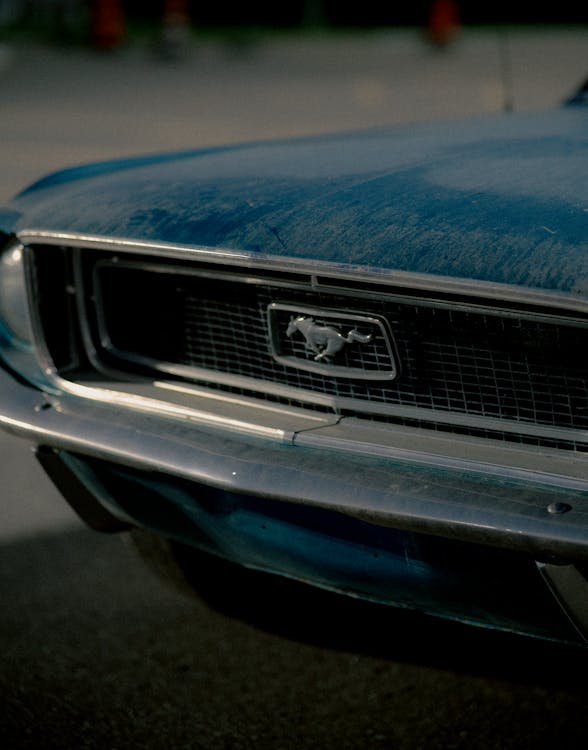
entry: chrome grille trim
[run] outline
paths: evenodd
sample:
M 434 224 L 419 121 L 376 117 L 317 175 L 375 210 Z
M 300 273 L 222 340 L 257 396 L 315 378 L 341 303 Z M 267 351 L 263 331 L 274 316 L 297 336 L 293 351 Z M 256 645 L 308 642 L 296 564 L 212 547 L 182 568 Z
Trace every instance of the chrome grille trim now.
M 339 413 L 349 412 L 378 415 L 388 415 L 427 422 L 483 429 L 514 435 L 524 434 L 564 441 L 588 442 L 588 430 L 489 417 L 396 404 L 383 404 L 339 396 L 335 397 L 322 393 L 266 381 L 261 388 L 258 379 L 232 375 L 215 371 L 212 378 L 210 369 L 145 361 L 156 371 L 206 382 L 213 379 L 218 385 L 260 392 L 295 401 L 315 403 Z M 385 298 L 392 294 L 396 301 L 409 303 L 415 300 L 410 295 L 400 296 L 392 292 L 400 287 L 399 276 L 410 277 L 417 282 L 423 279 L 407 274 L 381 274 L 352 268 L 349 277 L 341 267 L 329 264 L 294 262 L 277 258 L 272 259 L 245 254 L 220 251 L 220 257 L 215 250 L 194 248 L 171 248 L 169 254 L 162 252 L 162 245 L 144 245 L 137 243 L 116 243 L 85 239 L 86 247 L 100 250 L 104 249 L 150 256 L 157 255 L 185 260 L 188 253 L 192 259 L 205 260 L 218 266 L 227 265 L 228 271 L 196 271 L 188 273 L 216 279 L 238 279 L 240 283 L 255 284 L 265 280 L 261 271 L 292 273 L 302 276 L 308 273 L 308 282 L 296 281 L 271 280 L 271 284 L 286 289 L 309 289 L 337 295 L 357 296 L 359 289 L 343 290 L 339 284 L 343 279 L 377 284 Z M 513 317 L 552 324 L 560 322 L 584 328 L 588 322 L 581 316 L 588 315 L 588 303 L 568 296 L 523 290 L 520 299 L 513 288 L 499 288 L 506 294 L 501 299 L 501 304 L 532 304 L 540 308 L 542 312 L 500 310 L 475 302 L 483 287 L 486 291 L 482 299 L 499 301 L 496 295 L 499 285 L 483 285 L 477 282 L 475 295 L 468 281 L 466 292 L 465 282 L 451 280 L 446 286 L 435 277 L 426 279 L 430 288 L 442 287 L 443 293 L 448 293 L 449 286 L 471 301 L 454 304 L 446 300 L 430 300 L 418 298 L 419 306 L 469 311 L 505 318 Z M 41 243 L 80 248 L 80 242 L 66 242 L 62 236 L 50 238 L 50 243 L 44 235 Z M 247 258 L 247 270 L 241 275 L 232 268 Z M 572 309 L 579 316 L 573 319 L 563 313 Z M 155 263 L 147 263 L 144 267 L 158 267 Z M 562 311 L 561 315 L 552 312 L 559 307 Z M 331 267 L 331 275 L 327 277 L 327 266 Z M 419 287 L 415 282 L 410 288 Z
M 472 298 L 492 300 L 496 302 L 552 308 L 588 316 L 588 299 L 571 294 L 483 281 L 382 269 L 325 261 L 280 257 L 225 248 L 214 248 L 202 246 L 187 246 L 161 242 L 141 242 L 127 239 L 48 231 L 27 228 L 17 234 L 22 245 L 42 244 L 79 249 L 93 249 L 174 259 L 206 262 L 242 268 L 271 270 L 304 274 L 315 280 L 317 286 L 321 276 L 339 280 L 375 283 L 384 287 L 403 287 L 432 293 L 461 295 Z

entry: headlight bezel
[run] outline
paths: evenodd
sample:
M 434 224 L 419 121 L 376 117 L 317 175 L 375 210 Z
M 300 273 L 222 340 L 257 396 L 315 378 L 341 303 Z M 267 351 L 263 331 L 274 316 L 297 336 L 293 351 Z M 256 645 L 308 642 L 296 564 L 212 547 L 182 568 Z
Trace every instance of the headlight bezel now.
M 32 282 L 30 270 L 30 258 L 26 245 L 17 238 L 12 237 L 0 249 L 0 357 L 8 367 L 37 387 L 46 388 L 48 381 L 47 376 L 41 367 L 37 355 L 37 340 L 35 334 L 35 325 L 30 303 Z
M 29 305 L 28 284 L 25 257 L 25 247 L 17 240 L 11 240 L 0 252 L 0 332 L 2 337 L 9 345 L 22 350 L 31 350 L 34 342 L 32 322 Z

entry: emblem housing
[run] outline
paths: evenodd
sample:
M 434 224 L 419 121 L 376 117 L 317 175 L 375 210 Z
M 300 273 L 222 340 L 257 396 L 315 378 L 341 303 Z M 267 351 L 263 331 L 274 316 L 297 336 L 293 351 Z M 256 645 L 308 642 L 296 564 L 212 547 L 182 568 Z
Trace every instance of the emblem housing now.
M 392 334 L 386 320 L 380 316 L 344 311 L 313 308 L 283 303 L 271 303 L 267 309 L 271 356 L 279 363 L 286 366 L 330 376 L 366 380 L 394 380 L 400 373 Z

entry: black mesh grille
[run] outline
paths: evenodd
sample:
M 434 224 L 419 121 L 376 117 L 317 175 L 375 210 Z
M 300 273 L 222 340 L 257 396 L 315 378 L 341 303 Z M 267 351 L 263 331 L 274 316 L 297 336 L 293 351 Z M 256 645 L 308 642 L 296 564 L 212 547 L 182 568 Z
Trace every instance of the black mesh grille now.
M 374 405 L 398 405 L 544 425 L 587 429 L 588 425 L 588 391 L 587 328 L 526 318 L 512 313 L 496 314 L 438 306 L 430 302 L 407 302 L 391 298 L 323 292 L 310 288 L 289 288 L 267 282 L 256 283 L 134 268 L 122 265 L 104 265 L 97 275 L 103 328 L 110 340 L 115 354 L 125 360 L 156 360 L 211 371 L 210 380 L 219 373 L 256 379 L 262 391 L 264 383 L 273 383 Z M 349 327 L 344 315 L 374 316 L 386 321 L 393 334 L 401 374 L 393 381 L 369 381 L 310 372 L 277 362 L 271 354 L 267 307 L 272 303 L 339 312 L 344 334 Z M 369 344 L 351 343 L 337 357 L 337 365 L 367 369 L 389 364 L 386 347 L 374 337 Z M 281 310 L 276 332 L 282 353 L 310 362 L 314 357 L 306 351 L 303 336 L 285 336 L 290 313 Z M 357 326 L 360 333 L 367 335 L 374 332 Z

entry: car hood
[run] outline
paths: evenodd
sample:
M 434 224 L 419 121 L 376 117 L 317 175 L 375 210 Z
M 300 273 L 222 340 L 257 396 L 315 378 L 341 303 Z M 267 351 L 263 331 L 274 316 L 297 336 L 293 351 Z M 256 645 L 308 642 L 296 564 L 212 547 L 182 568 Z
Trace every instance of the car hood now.
M 522 285 L 588 296 L 588 109 L 570 106 L 544 114 L 498 116 L 458 123 L 444 123 L 162 155 L 99 164 L 67 170 L 45 178 L 18 195 L 4 214 L 4 231 L 36 230 L 203 246 L 388 269 Z

